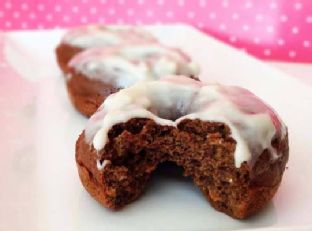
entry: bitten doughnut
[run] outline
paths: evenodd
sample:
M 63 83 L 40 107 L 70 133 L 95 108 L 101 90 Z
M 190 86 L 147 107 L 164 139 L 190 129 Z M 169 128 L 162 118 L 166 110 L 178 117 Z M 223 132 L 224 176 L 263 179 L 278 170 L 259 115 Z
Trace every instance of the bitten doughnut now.
M 177 74 L 185 75 L 189 77 L 196 78 L 199 72 L 198 67 L 188 56 L 178 49 L 165 46 L 157 43 L 147 44 L 121 46 L 110 48 L 95 48 L 86 50 L 78 54 L 71 59 L 68 65 L 67 78 L 66 82 L 69 95 L 73 104 L 79 112 L 87 116 L 91 116 L 97 109 L 107 96 L 119 90 L 130 86 L 140 81 L 145 81 L 156 80 L 168 74 Z
M 63 37 L 61 41 L 56 50 L 57 61 L 61 69 L 65 72 L 67 68 L 67 64 L 72 57 L 83 50 L 90 48 L 101 47 L 108 47 L 124 45 L 129 44 L 135 44 L 150 43 L 157 42 L 157 39 L 153 37 L 150 33 L 138 27 L 128 26 L 115 26 L 93 25 L 88 25 L 70 29 Z
M 279 187 L 288 157 L 288 135 L 287 128 L 276 113 L 258 98 L 247 90 L 239 87 L 218 85 L 207 85 L 195 80 L 181 76 L 172 76 L 156 81 L 141 82 L 109 96 L 89 121 L 76 143 L 76 161 L 81 182 L 87 191 L 99 202 L 106 207 L 114 209 L 121 208 L 139 197 L 144 189 L 151 174 L 160 163 L 169 161 L 183 167 L 185 176 L 190 176 L 214 208 L 235 218 L 242 219 L 261 210 L 272 198 Z

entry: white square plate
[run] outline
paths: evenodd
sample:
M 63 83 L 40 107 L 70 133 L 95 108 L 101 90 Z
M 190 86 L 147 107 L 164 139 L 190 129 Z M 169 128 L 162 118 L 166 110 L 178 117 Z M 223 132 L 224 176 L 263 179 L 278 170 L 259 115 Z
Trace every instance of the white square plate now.
M 54 49 L 64 31 L 13 32 L 0 35 L 0 42 L 3 48 L 0 53 L 0 142 L 0 230 L 110 230 L 234 230 L 262 228 L 266 230 L 312 230 L 312 141 L 312 126 L 310 122 L 312 115 L 312 88 L 276 70 L 241 52 L 227 46 L 187 26 L 179 25 L 170 26 L 153 26 L 147 28 L 165 43 L 180 47 L 190 54 L 202 67 L 201 80 L 206 81 L 218 81 L 222 83 L 243 86 L 252 91 L 274 107 L 289 127 L 290 141 L 290 160 L 281 186 L 272 203 L 261 213 L 244 221 L 235 220 L 214 210 L 190 181 L 174 174 L 162 173 L 156 174 L 143 196 L 138 200 L 118 212 L 113 212 L 102 207 L 89 196 L 80 183 L 75 165 L 74 154 L 75 141 L 87 121 L 74 110 L 68 99 L 63 80 L 55 62 Z

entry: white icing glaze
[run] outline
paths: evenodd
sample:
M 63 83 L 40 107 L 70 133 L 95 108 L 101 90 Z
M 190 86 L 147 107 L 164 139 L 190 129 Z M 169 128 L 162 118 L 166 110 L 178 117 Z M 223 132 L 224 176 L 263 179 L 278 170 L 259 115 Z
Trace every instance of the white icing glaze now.
M 144 30 L 137 27 L 125 26 L 113 26 L 93 25 L 84 26 L 73 28 L 66 33 L 62 40 L 62 44 L 63 43 L 82 48 L 107 47 L 124 44 L 135 44 L 156 42 L 157 40 L 151 34 Z
M 101 170 L 105 170 L 104 169 L 107 165 L 111 164 L 111 161 L 109 160 L 104 160 L 101 164 L 100 160 L 97 160 L 97 166 L 98 170 L 103 171 Z
M 223 122 L 228 125 L 231 130 L 231 136 L 236 140 L 236 147 L 234 155 L 236 167 L 239 167 L 245 161 L 253 165 L 263 150 L 268 149 L 272 152 L 272 157 L 277 158 L 276 151 L 271 144 L 272 139 L 276 136 L 284 136 L 287 132 L 285 126 L 273 110 L 254 95 L 248 91 L 239 87 L 216 85 L 205 85 L 197 81 L 181 76 L 171 76 L 158 81 L 140 82 L 131 87 L 122 90 L 108 97 L 94 115 L 90 118 L 85 131 L 86 141 L 93 145 L 97 151 L 103 149 L 107 141 L 107 132 L 116 124 L 125 122 L 132 118 L 148 118 L 153 120 L 160 125 L 177 126 L 179 122 L 185 119 L 199 119 L 205 121 Z
M 113 85 L 119 88 L 123 88 L 128 87 L 139 81 L 146 80 L 156 80 L 163 76 L 171 74 L 178 74 L 190 76 L 197 76 L 199 72 L 198 66 L 192 62 L 188 56 L 178 49 L 170 48 L 156 43 L 148 44 L 124 46 L 109 48 L 95 48 L 86 50 L 77 55 L 70 61 L 69 66 L 73 67 L 77 72 L 81 73 L 88 78 L 102 81 Z

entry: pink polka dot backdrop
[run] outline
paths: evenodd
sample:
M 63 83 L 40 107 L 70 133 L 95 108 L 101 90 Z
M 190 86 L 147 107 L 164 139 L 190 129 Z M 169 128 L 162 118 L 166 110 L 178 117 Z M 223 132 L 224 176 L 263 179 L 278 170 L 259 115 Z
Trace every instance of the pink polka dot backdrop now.
M 312 0 L 82 0 L 78 1 L 70 0 L 57 1 L 47 0 L 43 1 L 33 0 L 0 0 L 0 29 L 7 31 L 11 30 L 64 28 L 82 24 L 94 23 L 115 24 L 132 24 L 136 25 L 149 24 L 161 24 L 183 22 L 191 25 L 221 40 L 260 58 L 266 59 L 303 62 L 312 62 Z

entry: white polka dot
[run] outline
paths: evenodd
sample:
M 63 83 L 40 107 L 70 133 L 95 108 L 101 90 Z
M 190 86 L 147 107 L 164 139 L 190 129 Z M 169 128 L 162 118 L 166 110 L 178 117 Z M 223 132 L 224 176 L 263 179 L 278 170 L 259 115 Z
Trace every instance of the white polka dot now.
M 81 0 L 81 2 L 85 4 L 88 3 L 88 0 Z
M 133 16 L 134 14 L 134 10 L 130 8 L 130 9 L 127 10 L 127 15 L 129 16 Z
M 53 15 L 52 14 L 48 14 L 45 16 L 47 21 L 51 21 L 53 19 Z
M 303 45 L 306 49 L 307 48 L 311 46 L 311 42 L 307 40 L 303 41 Z
M 256 37 L 253 39 L 254 44 L 255 43 L 256 44 L 260 44 L 260 38 Z
M 14 19 L 15 18 L 19 18 L 20 17 L 20 13 L 17 11 L 16 10 L 13 14 Z
M 36 14 L 33 12 L 32 11 L 29 15 L 29 18 L 33 20 L 37 18 Z
M 219 26 L 219 29 L 223 31 L 226 30 L 226 25 L 223 23 L 222 22 Z
M 183 0 L 178 0 L 178 6 L 183 7 L 185 5 L 185 1 Z
M 278 39 L 277 42 L 277 43 L 279 46 L 283 46 L 285 43 L 286 42 L 282 39 Z
M 204 23 L 200 22 L 198 22 L 197 25 L 197 27 L 201 29 L 204 28 Z
M 245 4 L 245 8 L 247 8 L 248 9 L 253 7 L 253 6 L 252 2 L 246 2 Z
M 5 6 L 6 9 L 11 9 L 12 7 L 12 3 L 10 2 L 6 2 L 4 6 Z
M 194 18 L 195 17 L 195 13 L 192 11 L 191 11 L 187 13 L 187 17 L 190 19 Z
M 86 16 L 82 16 L 84 17 L 81 17 L 80 21 L 82 22 L 80 23 L 86 23 L 88 20 Z
M 211 12 L 210 14 L 209 12 L 209 18 L 211 19 L 215 19 L 216 17 L 216 13 L 215 12 Z
M 89 11 L 90 11 L 90 14 L 96 14 L 97 12 L 97 8 L 95 7 L 91 7 Z
M 250 29 L 249 25 L 244 24 L 242 28 L 244 31 L 248 31 Z
M 102 17 L 100 17 L 99 20 L 100 23 L 105 23 L 106 21 L 106 19 Z
M 60 5 L 56 5 L 54 8 L 55 12 L 60 12 L 62 8 L 61 7 Z
M 296 52 L 294 51 L 289 51 L 289 57 L 293 58 L 294 57 L 296 56 Z
M 117 24 L 120 25 L 124 24 L 124 20 L 120 18 L 118 19 L 117 20 Z
M 277 7 L 277 3 L 276 2 L 272 2 L 269 4 L 269 8 L 272 9 L 276 9 Z
M 101 0 L 100 3 L 102 4 L 106 4 L 107 2 L 107 0 Z
M 21 4 L 21 9 L 25 11 L 26 10 L 28 10 L 28 4 L 24 3 Z
M 40 24 L 38 24 L 37 27 L 39 29 L 44 29 L 44 25 Z
M 149 17 L 153 17 L 154 13 L 152 10 L 147 10 L 146 12 L 146 16 Z
M 1 19 L 4 15 L 4 14 L 1 10 L 0 12 L 0 17 Z
M 288 19 L 289 18 L 285 15 L 281 15 L 280 18 L 281 22 L 286 22 Z
M 270 56 L 271 54 L 271 50 L 269 49 L 264 49 L 264 55 L 266 56 Z
M 79 10 L 78 6 L 73 6 L 72 8 L 72 12 L 77 13 L 79 12 Z
M 136 25 L 142 25 L 142 21 L 141 20 L 137 20 L 135 21 Z
M 239 14 L 237 13 L 233 13 L 232 15 L 232 19 L 235 20 L 237 20 L 239 18 Z
M 167 19 L 168 18 L 172 18 L 173 16 L 173 12 L 171 11 L 167 11 L 166 14 Z
M 120 0 L 117 2 L 121 5 L 123 5 L 125 2 L 125 0 Z
M 37 7 L 38 12 L 39 11 L 43 11 L 45 8 L 46 7 L 42 4 L 39 4 Z
M 108 13 L 110 15 L 115 15 L 116 12 L 114 8 L 109 8 Z
M 27 22 L 22 22 L 21 24 L 21 28 L 26 29 L 28 26 Z
M 227 0 L 223 0 L 222 3 L 222 7 L 224 8 L 228 8 L 229 6 L 229 2 Z
M 234 36 L 230 36 L 229 40 L 231 41 L 229 42 L 235 43 L 237 40 L 238 39 Z
M 63 18 L 64 23 L 65 22 L 69 22 L 70 21 L 70 17 L 68 15 L 64 15 Z
M 300 2 L 298 2 L 294 4 L 294 9 L 297 10 L 301 10 L 302 8 L 302 3 Z
M 157 4 L 159 5 L 163 5 L 164 4 L 164 0 L 157 0 Z
M 299 32 L 299 31 L 298 27 L 293 27 L 292 30 L 293 35 L 294 34 L 298 34 Z
M 263 15 L 261 14 L 257 14 L 256 17 L 257 22 L 258 21 L 262 21 L 263 19 Z
M 274 31 L 274 27 L 271 25 L 270 25 L 266 27 L 266 31 L 269 33 L 275 32 Z
M 312 16 L 307 16 L 306 19 L 307 24 L 308 23 L 312 23 Z
M 12 24 L 11 23 L 10 21 L 6 21 L 5 23 L 5 27 L 8 28 L 10 28 Z
M 144 0 L 137 0 L 137 2 L 139 5 L 143 5 L 144 4 Z
M 203 8 L 204 7 L 207 5 L 206 0 L 200 0 L 199 2 L 199 6 Z

